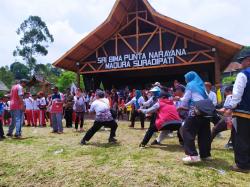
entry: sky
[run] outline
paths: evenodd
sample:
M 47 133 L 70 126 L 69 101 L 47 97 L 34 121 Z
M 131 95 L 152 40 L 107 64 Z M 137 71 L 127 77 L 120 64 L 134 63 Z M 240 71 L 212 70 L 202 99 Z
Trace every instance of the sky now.
M 55 41 L 48 49 L 49 53 L 44 57 L 38 57 L 38 63 L 53 63 L 80 40 L 102 23 L 108 16 L 116 0 L 0 0 L 0 66 L 9 65 L 16 60 L 12 55 L 15 48 L 18 44 L 19 39 L 16 31 L 22 22 L 31 15 L 40 16 L 46 23 Z M 214 34 L 233 41 L 243 45 L 250 45 L 250 21 L 249 17 L 250 7 L 250 0 L 149 0 L 153 7 L 159 12 L 165 15 L 180 21 L 207 31 Z

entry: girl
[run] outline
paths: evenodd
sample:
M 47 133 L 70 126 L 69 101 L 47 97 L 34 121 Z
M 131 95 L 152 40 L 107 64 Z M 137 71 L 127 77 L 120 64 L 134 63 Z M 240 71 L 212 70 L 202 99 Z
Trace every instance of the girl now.
M 84 114 L 86 110 L 85 102 L 84 97 L 83 93 L 82 95 L 82 91 L 79 87 L 76 92 L 76 95 L 74 97 L 74 104 L 73 108 L 76 114 L 75 127 L 76 131 L 78 131 L 78 125 L 80 121 L 80 132 L 84 131 L 83 130 L 84 118 Z

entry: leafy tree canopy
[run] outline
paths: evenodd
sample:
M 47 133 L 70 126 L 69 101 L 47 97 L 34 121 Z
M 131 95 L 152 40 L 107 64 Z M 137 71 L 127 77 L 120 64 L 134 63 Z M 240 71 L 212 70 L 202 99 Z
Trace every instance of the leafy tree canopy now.
M 14 77 L 13 73 L 9 70 L 8 66 L 4 66 L 6 67 L 0 67 L 0 79 L 4 84 L 5 82 L 5 85 L 9 88 L 11 88 L 11 86 L 14 82 Z
M 22 79 L 28 79 L 29 69 L 23 64 L 19 62 L 14 62 L 12 65 L 11 63 L 10 70 L 13 74 L 15 79 L 19 80 Z
M 36 58 L 34 58 L 38 55 L 46 56 L 48 53 L 48 43 L 50 43 L 54 42 L 54 38 L 53 37 L 50 33 L 45 22 L 39 17 L 37 16 L 31 16 L 23 22 L 20 26 L 17 31 L 17 33 L 21 38 L 19 42 L 20 44 L 13 53 L 14 56 L 19 56 L 23 58 L 27 64 L 31 75 L 34 70 L 36 63 Z

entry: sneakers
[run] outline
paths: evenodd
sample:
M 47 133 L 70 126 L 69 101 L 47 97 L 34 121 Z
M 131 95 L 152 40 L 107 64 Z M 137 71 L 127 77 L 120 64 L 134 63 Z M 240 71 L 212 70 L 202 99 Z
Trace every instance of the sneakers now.
M 201 161 L 200 157 L 198 156 L 187 156 L 183 158 L 182 161 L 186 164 L 193 163 L 197 163 Z
M 116 143 L 118 141 L 114 138 L 109 138 L 109 143 Z
M 156 140 L 155 140 L 150 144 L 153 145 L 160 145 L 160 143 Z
M 9 133 L 7 133 L 6 136 L 9 137 L 13 137 L 13 135 Z
M 227 149 L 232 150 L 233 148 L 233 144 L 231 143 L 229 143 L 225 145 L 224 148 Z
M 250 173 L 250 170 L 240 168 L 236 165 L 235 165 L 231 167 L 231 170 L 237 172 L 246 173 Z
M 141 143 L 139 146 L 140 147 L 138 148 L 145 149 L 145 145 Z
M 83 138 L 80 143 L 81 146 L 82 144 L 82 146 L 87 144 L 85 140 Z
M 15 134 L 14 138 L 15 137 L 17 139 L 21 139 L 23 137 L 20 135 Z

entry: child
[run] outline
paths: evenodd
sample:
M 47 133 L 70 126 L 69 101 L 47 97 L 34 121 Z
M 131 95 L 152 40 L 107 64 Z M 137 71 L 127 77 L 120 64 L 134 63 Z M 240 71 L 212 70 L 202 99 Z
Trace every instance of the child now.
M 24 102 L 26 107 L 25 112 L 26 119 L 27 123 L 27 127 L 28 126 L 30 127 L 31 125 L 34 126 L 33 121 L 33 100 L 30 96 L 30 93 L 25 93 L 25 95 Z
M 35 94 L 31 97 L 33 97 L 33 123 L 34 127 L 37 127 L 39 120 L 39 111 L 40 113 L 39 108 L 39 99 L 38 99 L 36 94 Z
M 74 104 L 73 108 L 76 114 L 75 126 L 76 132 L 78 129 L 78 125 L 80 121 L 80 132 L 84 131 L 83 130 L 84 118 L 85 109 L 86 111 L 84 97 L 80 88 L 78 88 L 76 92 L 76 95 L 74 97 Z
M 9 126 L 11 122 L 10 106 L 10 99 L 8 95 L 5 95 L 3 99 L 4 101 L 4 117 L 3 121 L 5 126 Z
M 4 109 L 4 104 L 2 96 L 0 99 L 0 141 L 1 141 L 5 138 L 3 128 L 3 122 L 2 124 L 3 119 Z

